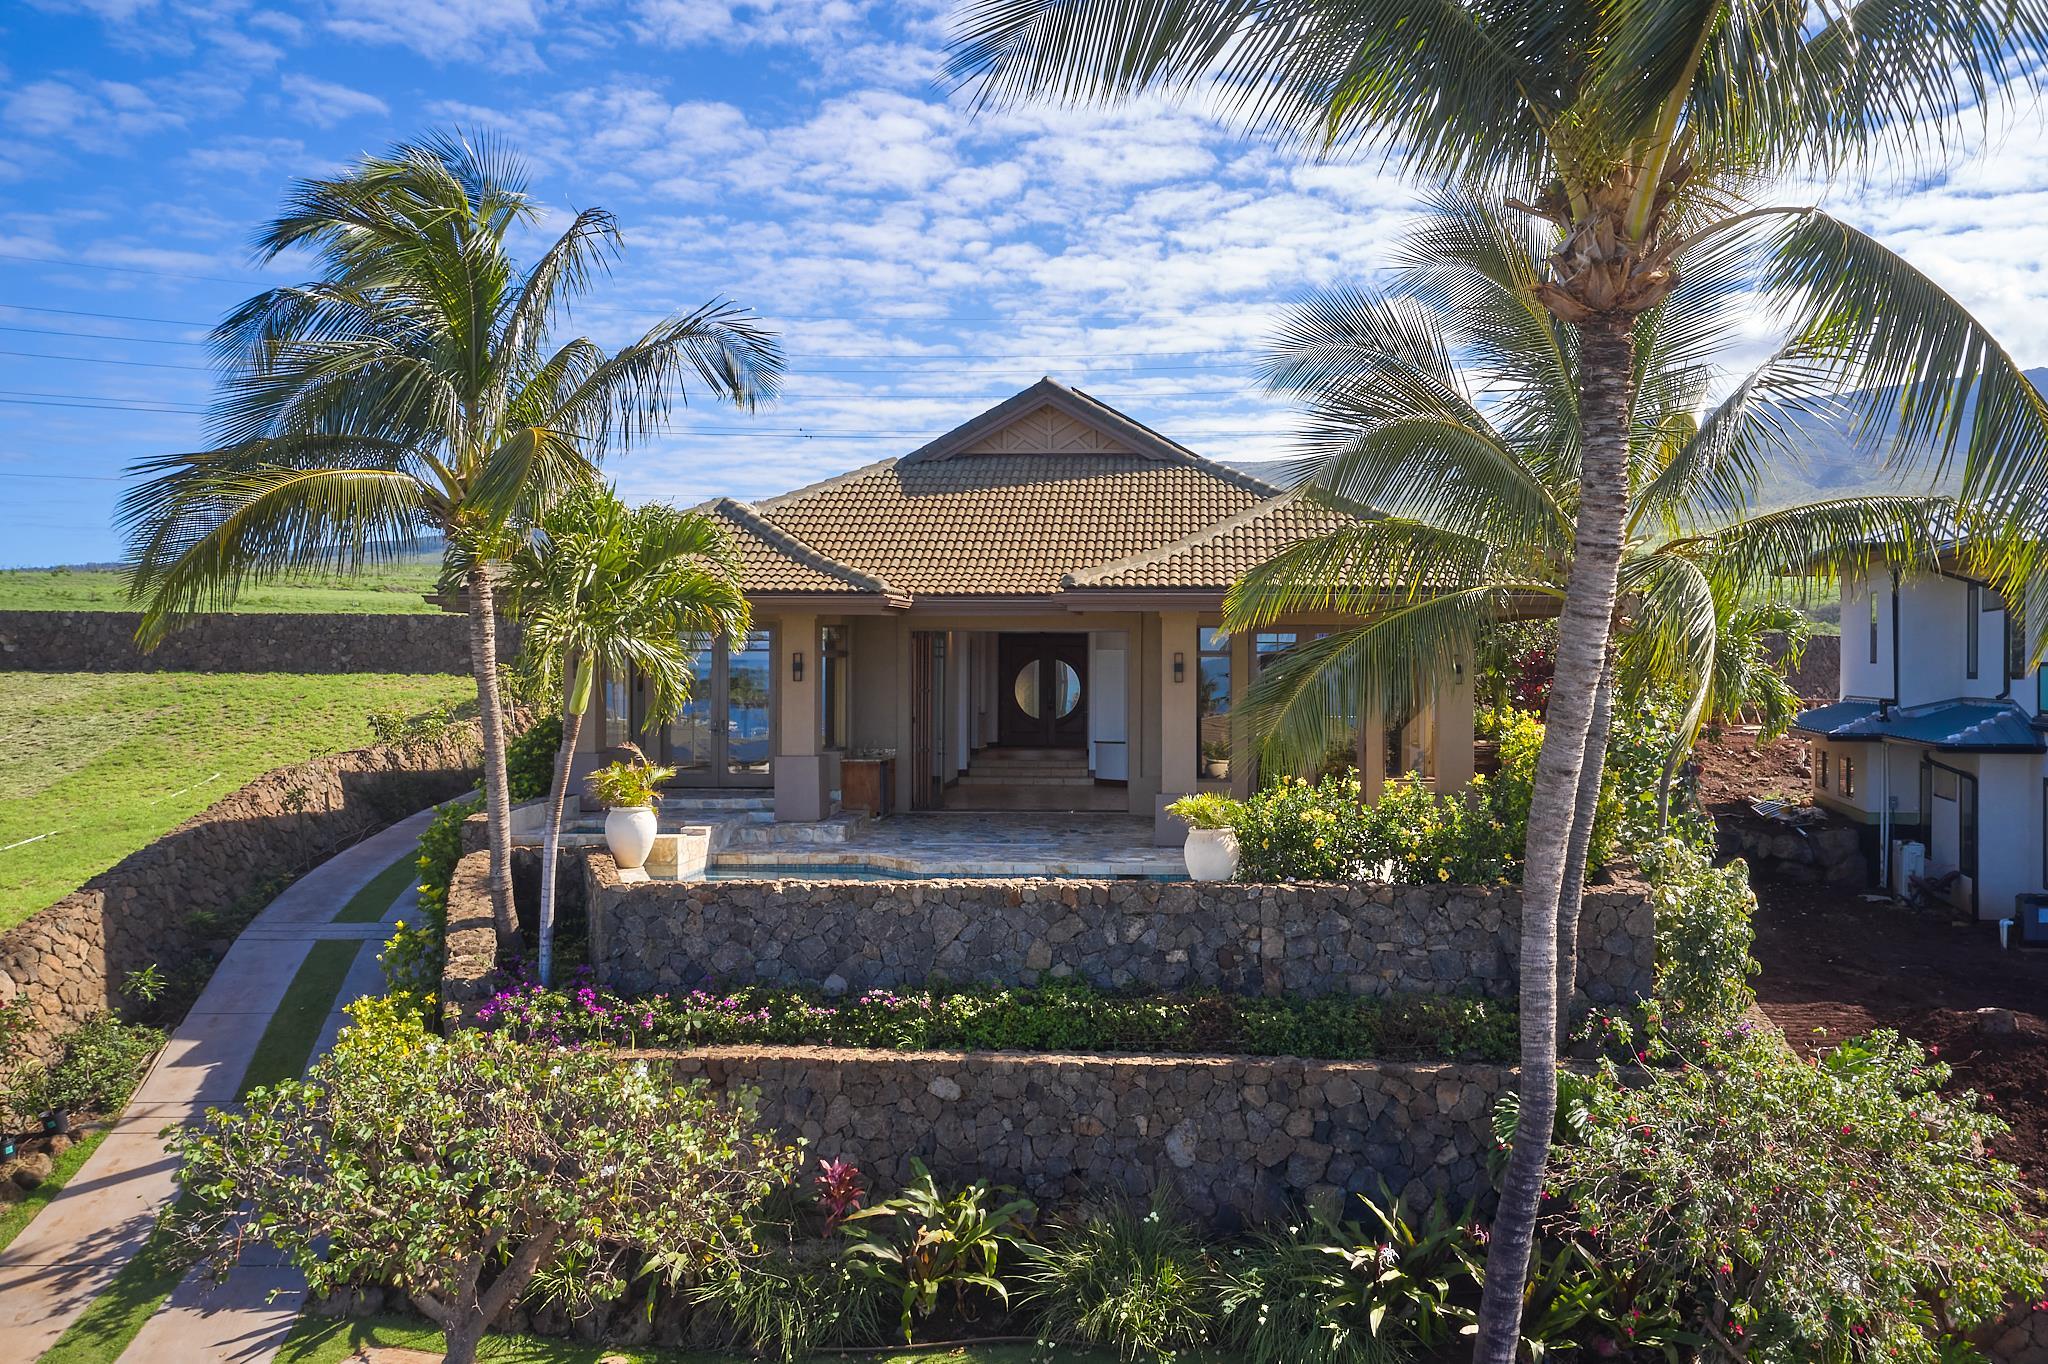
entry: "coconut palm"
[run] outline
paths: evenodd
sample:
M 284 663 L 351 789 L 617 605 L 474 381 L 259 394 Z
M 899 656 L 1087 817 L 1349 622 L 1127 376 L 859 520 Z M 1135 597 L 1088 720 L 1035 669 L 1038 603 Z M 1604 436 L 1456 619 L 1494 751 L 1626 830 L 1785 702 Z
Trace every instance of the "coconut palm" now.
M 630 671 L 646 684 L 648 725 L 661 725 L 680 713 L 691 697 L 699 640 L 717 636 L 742 640 L 750 618 L 733 547 L 716 520 L 655 503 L 631 510 L 607 487 L 572 490 L 546 511 L 531 539 L 513 557 L 506 574 L 510 602 L 524 628 L 520 661 L 536 693 L 560 698 L 562 733 L 548 798 L 540 883 L 537 966 L 540 982 L 551 982 L 556 870 L 571 766 L 599 668 L 615 676 Z
M 692 377 L 714 396 L 748 408 L 775 394 L 783 367 L 778 343 L 744 311 L 719 299 L 661 322 L 615 353 L 582 336 L 556 341 L 554 327 L 621 247 L 611 214 L 587 208 L 523 271 L 508 240 L 542 215 L 517 161 L 486 143 L 447 133 L 400 145 L 332 177 L 297 181 L 280 215 L 256 235 L 259 260 L 305 248 L 319 261 L 317 279 L 264 291 L 237 307 L 213 332 L 223 378 L 210 420 L 215 449 L 147 458 L 132 469 L 146 480 L 124 497 L 119 518 L 128 535 L 131 592 L 143 605 L 142 641 L 154 644 L 183 614 L 232 599 L 245 584 L 308 570 L 349 571 L 411 551 L 424 536 L 437 535 L 467 563 L 465 587 L 482 729 L 494 913 L 503 940 L 516 932 L 509 866 L 509 802 L 496 652 L 496 580 L 520 529 L 565 490 L 592 482 L 606 453 L 659 431 Z
M 985 104 L 1035 96 L 1109 102 L 1147 91 L 1196 92 L 1244 124 L 1324 154 L 1378 153 L 1438 185 L 1464 184 L 1555 229 L 1555 243 L 1531 292 L 1576 351 L 1573 468 L 1580 485 L 1559 619 L 1556 689 L 1532 804 L 1526 852 L 1522 957 L 1524 1096 L 1489 1258 L 1476 1354 L 1482 1364 L 1508 1364 L 1516 1347 L 1522 1291 L 1555 1110 L 1555 926 L 1582 769 L 1604 762 L 1604 743 L 1589 743 L 1614 614 L 1626 519 L 1636 321 L 1733 238 L 1759 234 L 1769 245 L 1754 282 L 1801 332 L 1825 321 L 1839 329 L 1831 377 L 1868 395 L 1866 418 L 1897 418 L 1901 449 L 1961 456 L 1963 488 L 1972 498 L 2019 508 L 2048 489 L 2048 408 L 1997 342 L 1948 296 L 1879 243 L 1814 208 L 1761 202 L 1758 189 L 1790 174 L 1826 182 L 1886 157 L 1898 164 L 1947 154 L 1965 113 L 1981 115 L 2048 47 L 2048 0 L 1851 0 L 1820 7 L 1780 0 L 1202 0 L 963 0 L 947 73 Z

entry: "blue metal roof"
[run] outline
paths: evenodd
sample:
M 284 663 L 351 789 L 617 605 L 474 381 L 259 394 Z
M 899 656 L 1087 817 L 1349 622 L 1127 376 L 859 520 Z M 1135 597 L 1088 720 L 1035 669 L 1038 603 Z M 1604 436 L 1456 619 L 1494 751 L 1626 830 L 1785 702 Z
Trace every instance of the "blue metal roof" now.
M 2011 702 L 1992 700 L 1960 700 L 1910 708 L 1892 707 L 1889 711 L 1874 702 L 1842 701 L 1801 712 L 1793 726 L 1799 733 L 1839 741 L 1894 739 L 1951 751 L 2048 753 L 2048 744 L 2025 712 Z

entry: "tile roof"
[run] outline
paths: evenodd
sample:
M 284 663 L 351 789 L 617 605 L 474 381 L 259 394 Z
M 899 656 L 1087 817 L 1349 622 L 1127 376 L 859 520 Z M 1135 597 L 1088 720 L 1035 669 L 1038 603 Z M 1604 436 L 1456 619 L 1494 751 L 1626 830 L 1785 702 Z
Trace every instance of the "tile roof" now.
M 1924 706 L 1884 708 L 1873 702 L 1841 701 L 1801 712 L 1792 727 L 1803 734 L 1839 741 L 1892 738 L 1950 751 L 2045 752 L 2048 746 L 2025 712 L 2007 700 L 1959 700 Z
M 903 458 L 883 461 L 755 504 L 718 503 L 738 531 L 749 593 L 864 591 L 904 595 L 1038 596 L 1058 593 L 1066 575 L 1180 542 L 1271 500 L 1278 490 L 1251 475 L 1201 458 L 1089 397 L 1047 380 Z
M 722 497 L 702 508 L 724 524 L 740 557 L 743 584 L 750 594 L 871 594 L 904 602 L 908 599 L 887 581 L 828 558 L 763 518 L 753 505 Z
M 1068 575 L 1068 586 L 1079 589 L 1226 589 L 1245 573 L 1296 542 L 1353 524 L 1354 518 L 1342 512 L 1290 495 L 1262 501 L 1233 517 L 1164 546 Z

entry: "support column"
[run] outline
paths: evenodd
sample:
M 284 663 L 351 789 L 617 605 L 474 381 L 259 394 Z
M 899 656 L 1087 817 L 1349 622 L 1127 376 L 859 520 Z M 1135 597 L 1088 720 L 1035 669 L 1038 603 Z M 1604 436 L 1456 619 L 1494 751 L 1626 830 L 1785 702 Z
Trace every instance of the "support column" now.
M 1360 728 L 1359 774 L 1362 800 L 1369 804 L 1377 803 L 1383 795 L 1386 775 L 1386 730 L 1384 709 L 1378 704 L 1367 706 Z
M 1165 813 L 1165 806 L 1181 796 L 1198 791 L 1197 705 L 1199 656 L 1197 618 L 1193 612 L 1163 612 L 1160 617 L 1159 692 L 1161 750 L 1160 755 L 1161 789 L 1155 804 L 1155 843 L 1160 846 L 1179 846 L 1185 839 L 1185 826 Z
M 1230 695 L 1231 715 L 1230 783 L 1232 797 L 1241 801 L 1251 796 L 1257 767 L 1257 758 L 1247 728 L 1238 716 L 1242 700 L 1252 683 L 1256 659 L 1250 632 L 1241 632 L 1230 637 L 1231 681 Z
M 1440 793 L 1460 790 L 1474 777 L 1474 726 L 1475 706 L 1471 660 L 1461 658 L 1453 667 L 1452 673 L 1437 690 L 1432 704 L 1435 711 L 1435 790 Z
M 819 633 L 815 614 L 786 615 L 777 622 L 773 687 L 777 700 L 777 740 L 773 768 L 775 815 L 778 822 L 807 822 L 822 819 L 826 813 L 825 765 L 820 750 L 822 661 L 818 653 Z

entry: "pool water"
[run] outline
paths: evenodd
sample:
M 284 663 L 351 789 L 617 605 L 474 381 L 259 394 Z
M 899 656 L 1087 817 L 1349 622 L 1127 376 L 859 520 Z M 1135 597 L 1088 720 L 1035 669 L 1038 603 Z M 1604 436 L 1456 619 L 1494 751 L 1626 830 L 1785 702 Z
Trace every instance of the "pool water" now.
M 834 880 L 874 882 L 931 879 L 1101 879 L 1182 881 L 1189 878 L 1175 874 L 1128 874 L 1108 877 L 1080 876 L 1070 873 L 984 873 L 962 870 L 919 872 L 865 863 L 830 864 L 826 863 L 783 863 L 719 864 L 714 862 L 707 868 L 706 879 L 716 881 L 741 880 Z

